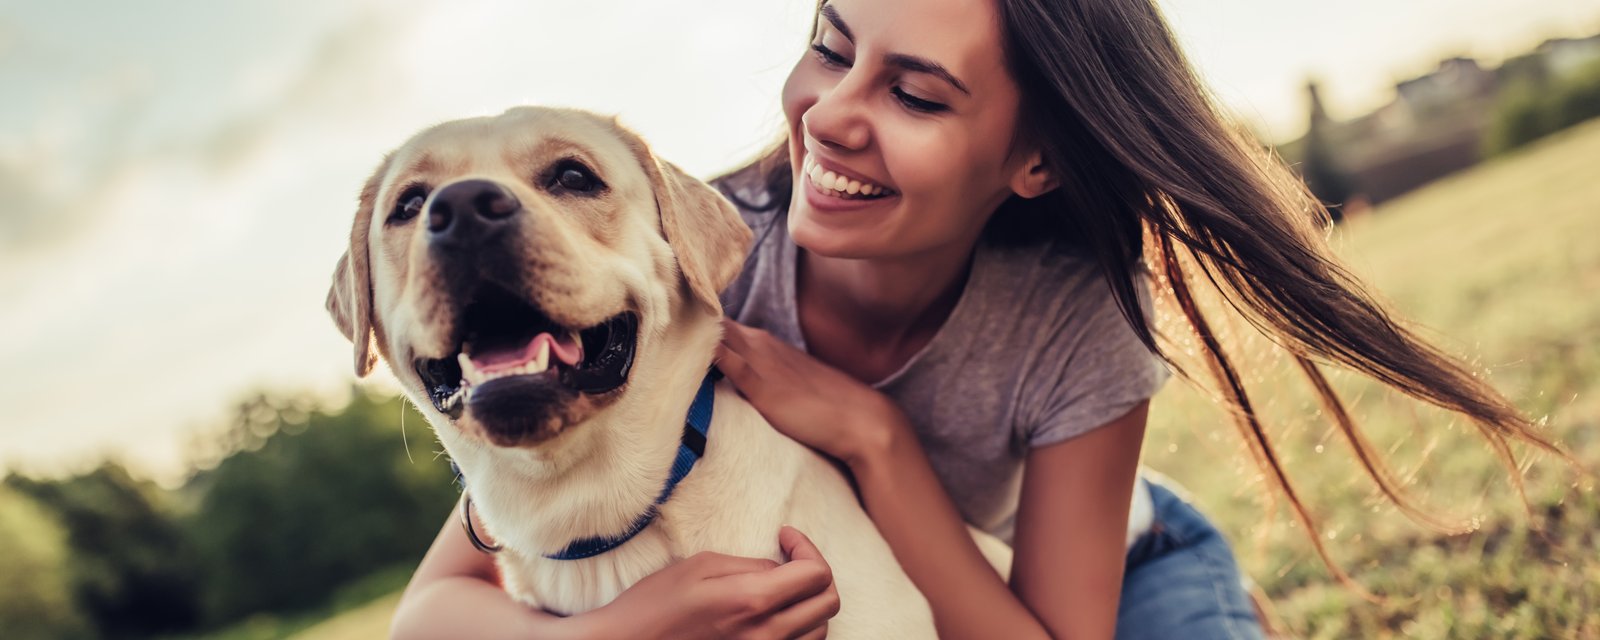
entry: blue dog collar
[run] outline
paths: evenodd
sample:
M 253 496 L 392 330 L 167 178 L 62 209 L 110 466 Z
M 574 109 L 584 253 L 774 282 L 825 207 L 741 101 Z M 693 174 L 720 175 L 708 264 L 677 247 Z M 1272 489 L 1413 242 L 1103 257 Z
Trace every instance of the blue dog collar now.
M 713 367 L 704 378 L 687 414 L 681 440 L 667 481 L 662 491 L 651 506 L 632 523 L 627 530 L 616 536 L 584 538 L 574 541 L 560 551 L 544 557 L 556 560 L 575 560 L 593 557 L 614 549 L 629 541 L 651 524 L 658 514 L 658 507 L 669 500 L 675 488 L 689 473 L 704 453 L 713 414 L 714 396 L 714 383 L 722 377 L 722 373 Z M 487 545 L 477 535 L 470 518 L 470 496 L 463 500 L 462 523 L 475 547 L 488 554 L 499 551 L 500 547 Z M 458 468 L 457 482 L 462 482 Z

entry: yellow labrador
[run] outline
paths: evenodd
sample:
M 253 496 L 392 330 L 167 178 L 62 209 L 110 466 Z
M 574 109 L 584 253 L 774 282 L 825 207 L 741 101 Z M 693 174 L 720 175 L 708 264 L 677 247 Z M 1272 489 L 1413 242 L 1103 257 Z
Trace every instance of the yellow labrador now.
M 718 292 L 740 271 L 751 232 L 715 190 L 655 157 L 639 137 L 607 118 L 572 110 L 518 107 L 499 116 L 451 122 L 423 131 L 386 158 L 362 191 L 348 252 L 339 262 L 327 304 L 340 329 L 354 342 L 356 373 L 366 375 L 381 355 L 428 418 L 461 473 L 486 535 L 503 547 L 496 556 L 507 590 L 522 603 L 567 615 L 595 609 L 650 573 L 703 550 L 778 560 L 777 534 L 781 524 L 793 524 L 812 538 L 832 566 L 843 609 L 829 627 L 840 638 L 935 637 L 931 613 L 837 470 L 819 455 L 777 433 L 725 383 L 711 385 L 706 376 L 720 337 Z M 700 458 L 660 503 L 681 450 L 690 444 L 684 420 L 704 383 L 715 404 Z

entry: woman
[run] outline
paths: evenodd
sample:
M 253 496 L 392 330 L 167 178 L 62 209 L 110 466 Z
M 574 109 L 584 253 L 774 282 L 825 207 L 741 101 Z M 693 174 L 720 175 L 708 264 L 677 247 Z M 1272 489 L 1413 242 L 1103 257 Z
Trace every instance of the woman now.
M 1151 0 L 833 0 L 820 7 L 809 53 L 797 63 L 783 90 L 788 139 L 774 154 L 722 181 L 760 235 L 745 272 L 725 296 L 730 315 L 762 328 L 729 322 L 718 366 L 775 428 L 846 463 L 869 513 L 932 606 L 941 635 L 949 638 L 1102 637 L 1259 637 L 1230 552 L 1212 527 L 1167 489 L 1137 480 L 1136 468 L 1149 398 L 1166 378 L 1145 315 L 1145 252 L 1198 340 L 1206 365 L 1237 409 L 1256 452 L 1309 526 L 1228 362 L 1188 292 L 1197 269 L 1260 328 L 1292 351 L 1351 441 L 1370 454 L 1310 358 L 1336 362 L 1474 419 L 1500 448 L 1511 435 L 1551 448 L 1494 390 L 1399 325 L 1330 257 L 1318 231 L 1327 214 L 1284 169 L 1224 125 L 1193 76 Z M 409 586 L 395 617 L 396 637 L 671 637 L 819 635 L 838 604 L 826 581 L 750 559 L 706 555 L 661 570 L 598 611 L 562 620 L 515 605 L 494 585 L 492 565 L 448 522 Z M 966 520 L 1012 541 L 1017 556 L 1009 585 L 986 565 L 964 530 Z M 780 541 L 795 563 L 823 564 L 802 536 L 786 529 Z M 1367 468 L 1387 491 L 1393 486 L 1378 464 Z

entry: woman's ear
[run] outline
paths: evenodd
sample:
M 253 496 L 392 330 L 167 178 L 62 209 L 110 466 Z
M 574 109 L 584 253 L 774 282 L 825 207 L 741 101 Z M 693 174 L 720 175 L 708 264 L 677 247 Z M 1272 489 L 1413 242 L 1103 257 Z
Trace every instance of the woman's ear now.
M 1012 177 L 1010 185 L 1012 191 L 1022 198 L 1029 199 L 1043 195 L 1055 189 L 1059 184 L 1059 180 L 1055 172 L 1044 160 L 1041 152 L 1032 151 L 1027 154 L 1025 162 L 1021 163 Z

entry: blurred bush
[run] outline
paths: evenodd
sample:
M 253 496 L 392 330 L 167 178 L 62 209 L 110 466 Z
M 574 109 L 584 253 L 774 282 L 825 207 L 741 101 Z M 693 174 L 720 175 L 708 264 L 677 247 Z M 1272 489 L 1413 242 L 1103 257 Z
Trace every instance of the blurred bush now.
M 133 479 L 120 465 L 107 463 L 89 473 L 63 480 L 43 481 L 14 475 L 6 478 L 6 486 L 37 501 L 51 511 L 65 531 L 69 547 L 64 572 L 77 607 L 102 637 L 121 637 L 156 633 L 188 628 L 197 622 L 198 583 L 192 550 L 179 525 L 169 496 L 151 482 Z
M 135 478 L 113 462 L 76 477 L 50 480 L 8 475 L 0 490 L 0 638 L 139 637 L 221 628 L 257 614 L 289 614 L 322 607 L 374 573 L 400 565 L 408 569 L 383 585 L 403 584 L 458 497 L 447 462 L 439 458 L 427 422 L 397 398 L 376 398 L 356 389 L 349 404 L 336 411 L 322 410 L 301 397 L 260 395 L 241 403 L 227 426 L 204 439 L 193 475 L 174 492 Z M 408 444 L 399 429 L 403 411 L 411 413 L 412 442 Z
M 1486 141 L 1486 152 L 1491 155 L 1501 154 L 1593 118 L 1600 117 L 1600 63 L 1593 63 L 1569 75 L 1559 78 L 1550 78 L 1547 73 L 1505 73 L 1507 85 L 1500 90 Z
M 379 400 L 357 390 L 351 403 L 340 412 L 308 411 L 293 401 L 259 397 L 241 406 L 233 427 L 221 436 L 228 446 L 238 448 L 214 469 L 197 474 L 186 489 L 201 497 L 185 525 L 199 553 L 206 594 L 203 602 L 207 622 L 220 623 L 259 611 L 288 611 L 320 605 L 343 584 L 398 562 L 418 562 L 458 495 L 445 460 L 435 460 L 432 436 L 421 416 L 413 413 L 414 424 L 422 426 L 414 463 L 398 430 L 402 409 L 399 399 Z
M 0 637 L 16 640 L 25 640 L 82 636 L 88 632 L 76 607 L 68 579 L 66 533 L 50 514 L 30 498 L 4 486 L 0 486 L 0 548 L 5 550 L 0 556 Z

